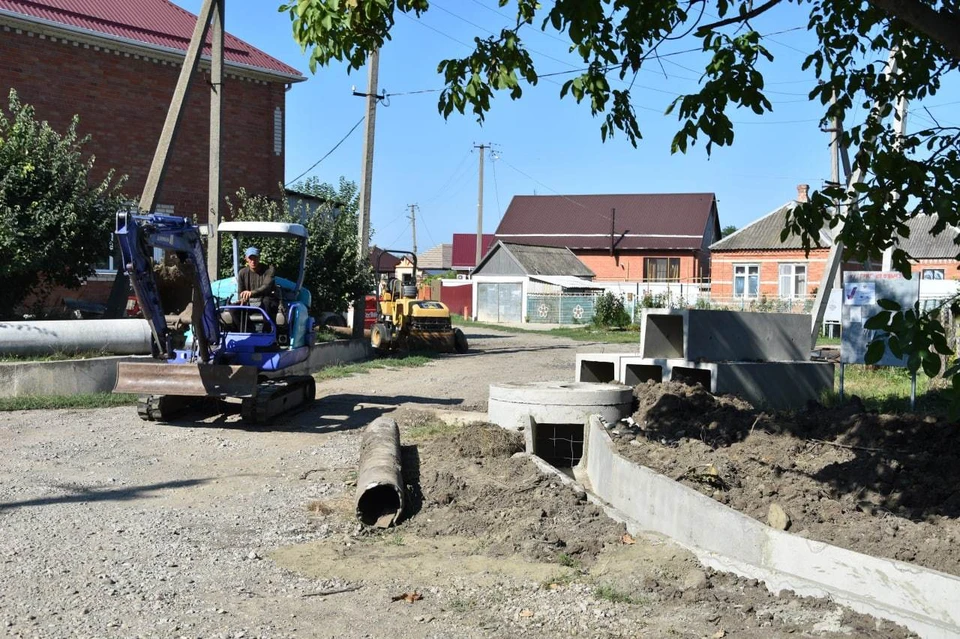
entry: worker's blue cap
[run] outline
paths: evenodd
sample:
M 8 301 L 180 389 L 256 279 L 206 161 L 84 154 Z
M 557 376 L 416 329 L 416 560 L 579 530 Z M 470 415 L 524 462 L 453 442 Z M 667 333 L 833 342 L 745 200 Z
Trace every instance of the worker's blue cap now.
M 248 247 L 245 251 L 245 257 L 248 258 L 252 256 L 258 256 L 259 258 L 260 253 L 259 249 L 255 247 Z

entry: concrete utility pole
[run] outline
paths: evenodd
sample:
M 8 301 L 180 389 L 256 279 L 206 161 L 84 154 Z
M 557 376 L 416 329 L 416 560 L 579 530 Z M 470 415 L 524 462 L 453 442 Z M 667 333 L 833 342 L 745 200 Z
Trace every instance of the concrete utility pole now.
M 217 230 L 220 222 L 222 173 L 221 168 L 222 141 L 221 128 L 223 101 L 224 17 L 225 0 L 214 0 L 214 7 L 211 24 L 211 87 L 209 153 L 207 269 L 210 280 L 215 281 L 218 277 L 219 250 L 220 246 Z
M 826 308 L 834 282 L 838 274 L 844 250 L 842 242 L 835 240 L 831 248 L 817 294 L 812 312 L 811 347 L 815 346 L 822 324 Z M 859 166 L 851 174 L 849 170 L 849 161 L 846 148 L 842 148 L 841 152 L 844 159 L 844 168 L 848 171 L 846 182 L 847 199 L 845 204 L 838 204 L 837 214 L 841 215 L 841 206 L 845 206 L 847 214 L 857 207 L 857 193 L 851 193 L 853 186 L 863 181 L 864 173 Z M 895 46 L 891 51 L 884 72 L 885 77 L 889 78 L 897 72 L 899 49 Z M 834 237 L 837 237 L 844 227 L 842 216 L 834 231 Z M 834 138 L 839 140 L 842 124 L 835 120 L 833 128 L 838 129 Z M 878 110 L 881 105 L 875 102 L 872 110 Z M 899 104 L 906 101 L 898 101 Z
M 369 258 L 369 246 L 370 212 L 373 168 L 376 109 L 379 98 L 377 94 L 378 84 L 379 50 L 374 49 L 369 55 L 367 64 L 368 70 L 368 85 L 366 94 L 353 93 L 366 97 L 366 122 L 363 146 L 363 163 L 359 193 L 358 244 L 360 265 L 364 265 Z M 353 336 L 360 338 L 363 334 L 365 307 L 365 300 L 362 295 L 354 304 L 353 313 Z
M 420 207 L 416 204 L 409 204 L 410 212 L 409 220 L 411 220 L 412 234 L 412 252 L 416 255 L 418 251 L 417 250 L 416 223 L 416 210 Z
M 477 231 L 475 267 L 479 265 L 482 255 L 483 223 L 482 225 L 483 213 L 484 160 L 484 153 L 486 149 L 491 148 L 491 144 L 485 145 L 481 143 L 482 144 L 473 146 L 480 150 L 479 161 L 479 177 L 478 200 L 478 214 Z

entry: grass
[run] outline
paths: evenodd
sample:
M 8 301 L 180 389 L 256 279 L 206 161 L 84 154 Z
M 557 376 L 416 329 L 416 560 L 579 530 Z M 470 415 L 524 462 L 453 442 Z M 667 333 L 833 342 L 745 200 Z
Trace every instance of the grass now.
M 841 338 L 833 337 L 819 336 L 816 342 L 816 347 L 819 348 L 825 346 L 839 346 L 841 343 Z
M 95 393 L 65 396 L 29 396 L 0 398 L 0 411 L 80 408 L 85 409 L 107 408 L 121 406 L 134 405 L 137 401 L 137 395 L 103 393 Z
M 105 351 L 83 351 L 81 352 L 60 352 L 44 355 L 0 355 L 0 363 L 31 362 L 46 362 L 96 358 L 110 356 L 113 354 Z
M 446 423 L 440 420 L 429 420 L 427 422 L 410 427 L 406 434 L 405 439 L 412 441 L 424 441 L 447 435 L 451 435 L 459 431 L 461 427 L 459 425 Z
M 845 398 L 855 395 L 862 399 L 867 409 L 887 413 L 901 413 L 910 412 L 910 401 L 911 377 L 906 368 L 882 367 L 870 367 L 862 365 L 845 365 L 844 392 Z M 947 415 L 950 400 L 946 395 L 946 384 L 943 380 L 931 379 L 919 372 L 917 376 L 916 405 L 916 412 Z M 836 366 L 834 390 L 821 399 L 826 406 L 839 404 L 839 366 Z
M 578 570 L 581 568 L 581 562 L 575 558 L 565 553 L 560 553 L 557 558 L 558 562 L 562 566 Z
M 636 604 L 645 603 L 642 599 L 634 597 L 609 585 L 600 585 L 595 588 L 593 595 L 597 598 L 613 603 Z
M 326 367 L 312 375 L 319 381 L 347 377 L 357 374 L 368 374 L 371 370 L 380 369 L 411 368 L 423 366 L 434 360 L 434 356 L 430 354 L 410 354 L 410 355 L 372 360 L 353 364 L 343 364 Z
M 504 332 L 520 334 L 538 334 L 571 339 L 579 341 L 590 341 L 610 343 L 639 343 L 639 330 L 635 325 L 623 329 L 609 328 L 599 328 L 592 324 L 586 324 L 543 330 L 530 329 L 513 326 L 471 321 L 453 313 L 452 320 L 455 326 L 477 328 L 487 328 Z
M 447 603 L 446 609 L 452 612 L 461 613 L 466 613 L 476 608 L 477 602 L 471 598 L 468 599 L 456 598 Z

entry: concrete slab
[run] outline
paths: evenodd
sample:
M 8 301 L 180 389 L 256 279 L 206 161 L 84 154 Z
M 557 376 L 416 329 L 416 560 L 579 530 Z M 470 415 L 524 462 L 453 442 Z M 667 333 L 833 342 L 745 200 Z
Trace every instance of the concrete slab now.
M 539 424 L 584 424 L 589 415 L 598 414 L 609 422 L 616 422 L 630 414 L 633 398 L 633 389 L 624 385 L 574 382 L 536 382 L 527 384 L 517 383 L 491 384 L 488 406 L 488 421 L 510 430 L 521 430 L 528 424 L 531 417 Z
M 960 578 L 907 563 L 869 556 L 774 529 L 648 468 L 621 458 L 600 420 L 594 417 L 589 420 L 586 446 L 578 472 L 587 475 L 592 492 L 628 517 L 627 525 L 630 532 L 653 532 L 663 534 L 693 551 L 705 565 L 763 581 L 771 591 L 791 590 L 802 596 L 828 597 L 858 611 L 901 623 L 922 636 L 933 639 L 957 638 L 960 634 Z
M 811 319 L 810 315 L 688 309 L 645 309 L 641 318 L 641 353 L 642 357 L 719 362 L 726 361 L 804 361 L 809 360 Z

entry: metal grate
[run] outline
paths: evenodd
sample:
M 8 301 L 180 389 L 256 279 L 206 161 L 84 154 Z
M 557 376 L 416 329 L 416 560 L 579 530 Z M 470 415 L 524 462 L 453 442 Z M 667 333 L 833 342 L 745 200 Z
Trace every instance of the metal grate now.
M 546 424 L 536 423 L 534 433 L 534 453 L 556 468 L 571 468 L 578 464 L 583 455 L 584 433 L 584 424 Z

